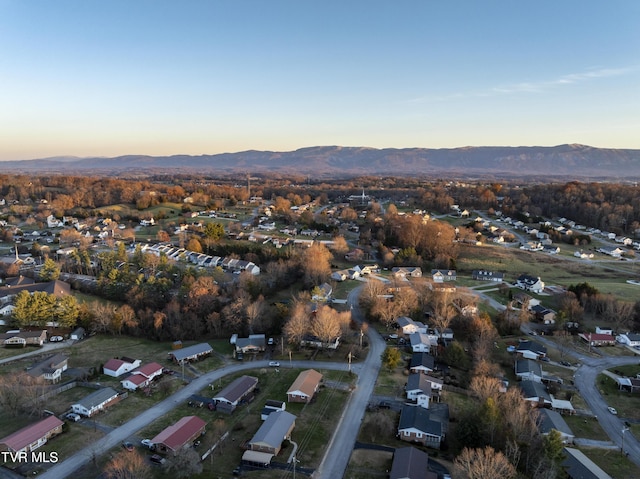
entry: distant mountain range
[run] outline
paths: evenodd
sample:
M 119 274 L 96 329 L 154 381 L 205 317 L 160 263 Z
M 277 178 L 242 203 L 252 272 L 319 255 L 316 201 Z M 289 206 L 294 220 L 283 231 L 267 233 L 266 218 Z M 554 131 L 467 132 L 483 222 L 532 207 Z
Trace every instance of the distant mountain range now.
M 228 175 L 241 173 L 287 175 L 311 175 L 315 178 L 331 178 L 367 175 L 402 176 L 435 176 L 464 178 L 519 177 L 550 177 L 584 179 L 633 180 L 640 178 L 640 150 L 598 148 L 575 144 L 550 147 L 468 147 L 448 149 L 409 148 L 403 149 L 379 149 L 360 147 L 323 146 L 304 148 L 289 152 L 252 151 L 196 156 L 185 155 L 161 156 L 128 155 L 111 158 L 97 157 L 80 158 L 74 157 L 60 157 L 32 160 L 0 162 L 0 172 L 48 174 L 88 174 L 119 175 L 156 174 L 182 172 L 186 174 Z

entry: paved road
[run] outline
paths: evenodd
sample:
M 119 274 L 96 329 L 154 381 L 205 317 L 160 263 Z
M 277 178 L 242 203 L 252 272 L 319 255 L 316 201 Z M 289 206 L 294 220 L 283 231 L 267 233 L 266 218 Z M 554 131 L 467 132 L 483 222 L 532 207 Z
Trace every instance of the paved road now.
M 170 411 L 177 405 L 187 401 L 191 395 L 196 393 L 203 389 L 213 382 L 231 374 L 241 371 L 264 367 L 268 368 L 268 360 L 262 360 L 243 363 L 233 363 L 205 374 L 195 379 L 176 393 L 142 413 L 67 459 L 53 466 L 37 477 L 48 479 L 59 479 L 70 477 L 76 470 L 90 462 L 94 454 L 99 455 L 121 443 L 152 422 Z M 337 370 L 348 370 L 348 364 L 342 363 L 320 363 L 313 361 L 293 361 L 292 366 L 296 368 L 319 368 Z
M 618 448 L 622 448 L 624 423 L 624 418 L 610 413 L 607 409 L 607 403 L 600 393 L 596 383 L 597 377 L 603 370 L 613 368 L 617 366 L 632 364 L 638 364 L 640 358 L 625 356 L 611 356 L 593 357 L 566 347 L 564 353 L 580 361 L 580 365 L 574 375 L 574 384 L 603 429 L 612 441 Z M 629 453 L 629 459 L 640 467 L 640 443 L 630 431 L 625 431 L 624 436 L 624 450 Z M 550 348 L 557 348 L 556 343 L 538 335 L 535 340 L 544 344 Z
M 325 452 L 323 459 L 314 476 L 317 479 L 333 479 L 343 477 L 353 450 L 364 414 L 368 403 L 373 393 L 375 384 L 381 365 L 381 356 L 385 348 L 385 342 L 372 327 L 367 333 L 369 344 L 369 352 L 367 358 L 359 367 L 356 388 L 349 399 L 332 438 Z M 358 298 L 362 285 L 350 292 L 348 296 L 348 303 L 351 307 L 352 318 L 359 323 L 363 324 L 363 316 L 358 305 Z

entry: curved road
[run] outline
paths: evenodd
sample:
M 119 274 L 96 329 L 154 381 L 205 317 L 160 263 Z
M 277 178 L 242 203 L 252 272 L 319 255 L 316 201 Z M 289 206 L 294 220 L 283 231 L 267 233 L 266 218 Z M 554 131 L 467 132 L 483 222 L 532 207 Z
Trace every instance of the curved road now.
M 365 410 L 374 387 L 381 364 L 381 356 L 386 344 L 375 330 L 368 331 L 370 349 L 366 360 L 362 363 L 352 365 L 351 370 L 358 375 L 356 388 L 349 399 L 321 463 L 316 472 L 315 478 L 334 479 L 343 476 L 351 455 Z M 210 384 L 230 374 L 241 371 L 264 367 L 268 367 L 268 359 L 243 363 L 234 363 L 200 376 L 166 399 L 160 402 L 67 459 L 53 466 L 39 476 L 45 479 L 59 479 L 71 476 L 76 470 L 90 462 L 95 455 L 100 455 L 121 443 L 158 418 L 164 415 L 179 404 L 183 404 L 192 395 L 205 388 Z M 302 368 L 319 368 L 337 370 L 348 370 L 349 364 L 337 363 L 309 361 L 293 361 L 291 367 Z M 362 317 L 357 300 L 360 287 L 349 293 L 349 302 L 352 307 L 352 314 L 355 320 L 361 323 Z
M 581 365 L 574 374 L 574 384 L 603 429 L 613 443 L 622 448 L 624 433 L 624 450 L 629 453 L 628 458 L 640 467 L 640 443 L 630 431 L 622 432 L 625 427 L 623 419 L 616 415 L 611 414 L 607 409 L 608 405 L 600 393 L 597 384 L 597 377 L 603 370 L 630 364 L 638 364 L 639 358 L 635 357 L 614 356 L 592 357 L 570 349 L 565 349 L 565 354 L 569 355 L 580 361 Z M 555 343 L 543 337 L 538 336 L 534 340 L 545 344 L 548 347 L 558 347 Z

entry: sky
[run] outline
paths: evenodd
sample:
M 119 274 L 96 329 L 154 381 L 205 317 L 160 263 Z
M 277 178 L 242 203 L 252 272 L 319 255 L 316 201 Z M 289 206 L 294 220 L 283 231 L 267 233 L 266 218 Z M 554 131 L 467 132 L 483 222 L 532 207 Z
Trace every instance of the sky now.
M 551 146 L 574 142 L 603 148 L 640 148 L 640 0 L 538 0 L 534 2 L 515 0 L 321 0 L 0 0 L 0 160 L 18 160 L 59 156 L 89 156 L 207 154 L 253 150 L 289 151 L 304 147 L 332 145 L 383 148 L 451 148 L 469 146 Z

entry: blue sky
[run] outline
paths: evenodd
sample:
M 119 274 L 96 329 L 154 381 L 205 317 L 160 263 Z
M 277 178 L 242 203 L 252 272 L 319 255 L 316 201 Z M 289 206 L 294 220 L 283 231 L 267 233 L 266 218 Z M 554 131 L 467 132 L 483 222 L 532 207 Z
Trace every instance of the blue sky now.
M 87 156 L 202 154 L 242 151 L 251 149 L 287 151 L 303 147 L 322 145 L 441 148 L 492 145 L 554 145 L 572 142 L 611 148 L 640 148 L 640 1 L 567 0 L 370 1 L 128 0 L 0 0 L 0 160 L 37 158 L 64 155 Z

